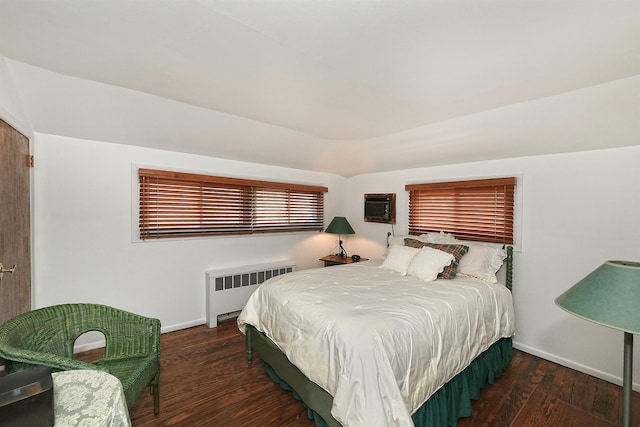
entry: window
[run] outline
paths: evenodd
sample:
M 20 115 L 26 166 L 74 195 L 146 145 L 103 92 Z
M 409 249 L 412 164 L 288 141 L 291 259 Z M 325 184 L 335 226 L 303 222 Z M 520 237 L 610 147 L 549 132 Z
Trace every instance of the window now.
M 503 178 L 405 185 L 405 189 L 409 192 L 409 234 L 416 234 L 443 231 L 454 234 L 458 239 L 510 244 L 514 244 L 514 196 L 516 181 L 515 177 Z
M 140 239 L 150 239 L 180 237 L 306 231 L 321 231 L 323 227 L 325 187 L 250 180 L 139 168 L 139 227 Z

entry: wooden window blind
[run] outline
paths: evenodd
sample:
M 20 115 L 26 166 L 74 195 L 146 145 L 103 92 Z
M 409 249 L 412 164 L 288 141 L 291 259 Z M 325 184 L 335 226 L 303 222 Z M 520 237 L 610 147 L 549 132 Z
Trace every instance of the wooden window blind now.
M 514 243 L 514 199 L 516 177 L 406 185 L 405 189 L 409 192 L 409 234 L 419 235 L 425 233 L 442 231 L 451 233 L 459 239 L 510 244 Z
M 326 187 L 251 180 L 139 168 L 139 231 L 141 239 L 263 233 L 305 231 L 322 231 L 324 219 L 324 195 Z

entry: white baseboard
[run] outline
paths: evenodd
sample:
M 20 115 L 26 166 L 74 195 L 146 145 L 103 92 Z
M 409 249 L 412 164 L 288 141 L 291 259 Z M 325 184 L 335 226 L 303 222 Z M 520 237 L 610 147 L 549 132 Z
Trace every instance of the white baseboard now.
M 192 327 L 201 325 L 206 323 L 206 318 L 200 318 L 202 319 L 197 319 L 187 322 L 161 327 L 161 334 L 175 331 L 185 329 Z M 104 339 L 94 341 L 82 344 L 78 344 L 74 349 L 76 353 L 90 350 L 103 347 L 106 345 Z
M 199 319 L 195 319 L 191 321 L 172 325 L 161 327 L 161 333 L 165 333 L 172 332 L 192 327 L 201 325 L 206 323 L 206 318 Z
M 620 376 L 615 376 L 605 372 L 598 370 L 592 368 L 570 360 L 563 358 L 557 356 L 513 341 L 513 347 L 519 350 L 533 355 L 558 364 L 595 377 L 620 386 L 623 384 L 622 371 Z M 634 391 L 640 391 L 640 384 L 635 382 L 634 382 L 632 387 Z

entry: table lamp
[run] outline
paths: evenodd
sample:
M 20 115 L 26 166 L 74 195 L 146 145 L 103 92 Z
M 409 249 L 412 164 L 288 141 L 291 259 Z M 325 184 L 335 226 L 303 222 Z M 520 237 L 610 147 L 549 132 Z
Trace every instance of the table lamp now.
M 342 257 L 346 257 L 346 252 L 343 247 L 341 237 L 342 234 L 355 234 L 355 232 L 345 217 L 340 217 L 336 216 L 331 222 L 324 232 L 328 233 L 337 234 L 339 235 L 339 248 L 340 250 L 338 256 Z
M 624 332 L 624 363 L 623 386 L 623 427 L 631 427 L 632 368 L 633 348 L 633 334 L 640 334 L 640 263 L 627 261 L 608 261 L 557 298 L 555 302 L 559 307 L 576 316 L 610 328 L 616 329 Z

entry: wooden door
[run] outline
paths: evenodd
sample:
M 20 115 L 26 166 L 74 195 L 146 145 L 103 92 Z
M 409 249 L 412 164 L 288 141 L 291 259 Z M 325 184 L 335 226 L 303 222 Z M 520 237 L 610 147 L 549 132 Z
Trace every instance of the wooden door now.
M 15 272 L 11 273 L 4 272 L 0 281 L 0 324 L 15 316 L 31 309 L 31 261 L 30 238 L 30 167 L 27 162 L 29 154 L 29 139 L 0 119 L 0 261 L 5 269 L 9 269 L 16 264 Z

